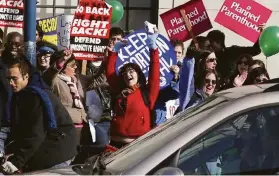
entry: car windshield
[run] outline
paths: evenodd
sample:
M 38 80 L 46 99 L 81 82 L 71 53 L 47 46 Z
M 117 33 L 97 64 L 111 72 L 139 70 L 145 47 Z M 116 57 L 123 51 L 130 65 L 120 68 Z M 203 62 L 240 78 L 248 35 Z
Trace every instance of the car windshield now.
M 119 150 L 104 158 L 104 161 L 108 168 L 116 172 L 124 171 L 132 167 L 162 146 L 190 127 L 197 122 L 198 122 L 205 117 L 215 109 L 220 106 L 224 105 L 228 102 L 228 98 L 218 95 L 213 95 L 206 99 L 198 105 L 178 114 L 174 117 L 163 124 L 152 130 L 146 134 L 142 136 L 125 147 Z

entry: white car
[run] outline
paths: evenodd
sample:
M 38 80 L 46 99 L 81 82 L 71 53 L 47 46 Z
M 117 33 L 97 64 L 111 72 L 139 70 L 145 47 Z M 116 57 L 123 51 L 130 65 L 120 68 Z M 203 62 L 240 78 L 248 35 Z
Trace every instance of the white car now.
M 219 175 L 228 174 L 267 174 L 276 173 L 279 166 L 279 85 L 275 83 L 247 86 L 226 90 L 213 95 L 197 106 L 180 113 L 170 120 L 129 144 L 125 147 L 103 158 L 98 164 L 105 167 L 94 167 L 98 174 L 128 175 L 150 175 L 154 174 L 159 175 L 192 175 L 196 174 L 200 175 L 207 174 Z M 74 166 L 67 168 L 52 170 L 48 170 L 36 172 L 36 174 L 92 174 L 93 165 L 84 165 L 82 166 Z

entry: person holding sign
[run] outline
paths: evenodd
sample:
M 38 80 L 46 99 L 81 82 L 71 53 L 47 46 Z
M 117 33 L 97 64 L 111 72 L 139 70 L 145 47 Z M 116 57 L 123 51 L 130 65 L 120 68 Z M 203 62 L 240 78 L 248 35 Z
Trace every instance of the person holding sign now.
M 207 36 L 210 41 L 211 46 L 216 55 L 218 59 L 218 63 L 217 70 L 221 77 L 221 81 L 220 85 L 223 86 L 228 83 L 230 78 L 233 74 L 235 69 L 236 63 L 236 61 L 241 55 L 248 54 L 252 56 L 255 56 L 261 53 L 261 51 L 258 40 L 253 46 L 249 47 L 236 46 L 236 45 L 230 47 L 226 47 L 225 44 L 225 34 L 222 32 L 218 30 L 214 30 L 209 32 Z M 262 32 L 265 26 L 265 24 L 263 24 L 259 26 L 260 31 Z
M 76 71 L 77 67 L 77 63 L 73 54 L 71 50 L 64 50 L 58 52 L 53 55 L 54 63 L 50 68 L 46 70 L 43 74 L 44 81 L 52 88 L 52 90 L 58 97 L 69 113 L 74 124 L 79 138 L 81 138 L 80 143 L 82 143 L 83 139 L 87 141 L 88 140 L 82 137 L 84 133 L 84 135 L 89 134 L 84 131 L 88 129 L 86 109 L 87 110 L 85 103 L 87 87 L 92 84 L 97 85 L 102 84 L 103 80 L 105 79 L 105 75 L 101 74 L 102 70 L 99 71 L 99 74 L 87 76 L 81 74 L 77 74 Z
M 147 84 L 144 74 L 138 65 L 133 63 L 125 64 L 120 70 L 118 76 L 116 72 L 116 63 L 119 50 L 123 47 L 127 45 L 127 41 L 123 40 L 121 42 L 117 42 L 114 48 L 109 48 L 109 49 L 106 67 L 106 74 L 111 91 L 113 95 L 112 97 L 116 97 L 113 103 L 113 118 L 111 124 L 111 145 L 119 148 L 141 136 L 151 130 L 151 112 L 154 108 L 160 87 L 160 74 L 159 51 L 157 48 L 156 42 L 158 35 L 158 29 L 155 27 L 154 33 L 148 33 L 147 43 L 150 50 L 150 68 L 148 82 Z

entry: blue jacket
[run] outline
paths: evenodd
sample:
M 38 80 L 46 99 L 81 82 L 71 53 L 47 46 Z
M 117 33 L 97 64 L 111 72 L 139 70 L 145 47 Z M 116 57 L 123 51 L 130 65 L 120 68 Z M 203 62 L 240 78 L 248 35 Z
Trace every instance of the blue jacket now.
M 167 112 L 166 106 L 165 106 L 167 101 L 172 100 L 178 99 L 179 97 L 179 82 L 176 82 L 172 81 L 168 86 L 163 89 L 160 90 L 158 97 L 156 101 L 155 107 L 155 111 L 156 119 L 153 119 L 153 126 L 157 126 L 166 121 L 167 120 L 166 116 Z
M 196 90 L 192 96 L 190 100 L 185 109 L 187 109 L 194 106 L 198 105 L 199 103 L 207 97 L 205 93 L 200 89 L 196 89 Z
M 185 58 L 182 65 L 180 75 L 180 82 L 179 89 L 180 95 L 179 97 L 180 105 L 176 112 L 179 112 L 184 110 L 188 104 L 191 99 L 191 98 L 195 91 L 194 80 L 194 72 L 195 60 L 194 58 L 188 59 L 190 58 Z

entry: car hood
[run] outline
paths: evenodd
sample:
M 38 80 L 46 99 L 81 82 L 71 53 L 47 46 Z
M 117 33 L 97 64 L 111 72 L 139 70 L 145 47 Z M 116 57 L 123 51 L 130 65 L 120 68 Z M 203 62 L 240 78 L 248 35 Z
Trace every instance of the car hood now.
M 31 172 L 27 174 L 29 175 L 82 175 L 77 172 L 76 172 L 74 168 L 78 166 L 81 166 L 79 165 L 73 165 L 75 166 L 71 166 L 57 169 L 48 169 L 37 171 Z

